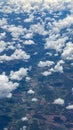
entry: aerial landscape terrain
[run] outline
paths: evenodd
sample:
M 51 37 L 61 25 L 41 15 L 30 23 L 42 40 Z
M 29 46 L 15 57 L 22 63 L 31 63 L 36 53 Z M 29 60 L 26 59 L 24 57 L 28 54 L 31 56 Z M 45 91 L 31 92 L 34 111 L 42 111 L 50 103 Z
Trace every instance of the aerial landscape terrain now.
M 0 130 L 73 130 L 73 0 L 0 0 Z

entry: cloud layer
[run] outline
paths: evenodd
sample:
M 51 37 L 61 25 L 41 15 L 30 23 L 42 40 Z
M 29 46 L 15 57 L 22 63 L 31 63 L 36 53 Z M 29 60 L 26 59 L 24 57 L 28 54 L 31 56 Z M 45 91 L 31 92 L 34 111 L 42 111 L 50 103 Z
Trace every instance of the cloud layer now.
M 0 74 L 0 93 L 1 97 L 5 97 L 15 89 L 19 86 L 20 81 L 24 78 L 25 78 L 27 82 L 31 82 L 29 81 L 33 78 L 33 74 L 31 77 L 28 73 L 29 67 L 30 69 L 30 73 L 35 72 L 36 75 L 36 71 L 37 70 L 38 70 L 38 75 L 49 76 L 54 74 L 55 73 L 63 74 L 64 73 L 64 69 L 66 62 L 70 62 L 71 66 L 72 65 L 73 59 L 73 11 L 73 2 L 70 0 L 64 0 L 66 1 L 60 0 L 27 0 L 29 1 L 23 0 L 9 0 L 4 3 L 4 1 L 0 2 L 0 11 L 3 15 L 0 20 L 0 27 L 1 31 L 0 40 L 0 65 L 5 65 L 10 63 L 20 63 L 21 65 L 22 66 L 15 70 L 13 68 L 8 73 L 6 70 L 5 74 L 1 73 Z M 64 100 L 60 98 L 59 98 L 54 101 L 54 104 L 64 104 Z M 31 88 L 28 92 L 28 94 L 34 94 L 34 92 Z M 33 98 L 32 101 L 36 102 L 38 98 Z M 71 108 L 72 106 L 70 108 L 70 105 L 67 109 Z M 37 69 L 33 70 L 35 68 Z

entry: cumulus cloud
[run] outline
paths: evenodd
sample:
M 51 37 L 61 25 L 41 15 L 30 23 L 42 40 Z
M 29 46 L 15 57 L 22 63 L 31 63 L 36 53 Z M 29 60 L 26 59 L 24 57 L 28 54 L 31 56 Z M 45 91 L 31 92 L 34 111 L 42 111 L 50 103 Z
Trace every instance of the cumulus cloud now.
M 34 94 L 35 92 L 31 89 L 26 92 L 29 94 Z
M 55 63 L 52 61 L 41 61 L 38 63 L 38 67 L 44 67 L 48 66 L 49 67 L 53 65 Z
M 51 4 L 49 5 L 53 8 L 52 9 L 54 8 L 56 10 L 62 10 L 60 9 L 64 7 L 63 6 L 62 3 L 67 2 L 69 2 L 70 4 L 71 0 L 63 0 L 65 1 L 61 0 L 27 0 L 29 1 L 25 0 L 8 0 L 7 2 L 9 6 L 7 7 L 6 5 L 3 9 L 3 12 L 8 13 L 12 13 L 13 12 L 18 13 L 24 11 L 29 12 L 32 8 L 32 7 L 33 3 L 35 6 L 33 8 L 37 8 L 35 7 L 39 8 L 38 7 L 37 5 L 41 4 L 45 6 L 42 7 L 47 8 L 48 8 L 49 3 Z
M 17 88 L 19 84 L 15 82 L 14 84 L 13 82 L 9 80 L 8 76 L 4 75 L 6 74 L 1 74 L 0 77 L 0 97 L 4 97 L 8 96 L 9 93 Z
M 6 18 L 2 18 L 1 20 L 0 18 L 0 27 L 4 27 L 2 26 L 7 25 L 7 23 L 8 23 Z
M 64 99 L 58 98 L 59 99 L 55 99 L 53 103 L 56 104 L 60 105 L 64 105 Z
M 24 45 L 30 45 L 35 44 L 33 40 L 26 40 L 24 43 Z
M 11 71 L 10 74 L 10 79 L 12 80 L 16 80 L 20 81 L 23 77 L 27 76 L 27 70 L 29 69 L 25 68 L 21 68 L 17 71 Z
M 45 31 L 44 25 L 39 23 L 38 24 L 34 24 L 30 26 L 30 31 L 34 32 L 32 33 L 37 33 L 43 35 L 45 35 L 49 32 Z
M 70 27 L 73 23 L 73 16 L 69 15 L 67 17 L 63 19 L 58 21 L 59 22 L 54 22 L 53 25 L 54 23 L 54 27 L 58 28 L 59 30 L 63 29 L 67 27 Z
M 24 121 L 28 121 L 28 117 L 22 117 L 21 120 Z
M 7 29 L 11 34 L 13 38 L 15 38 L 16 41 L 18 39 L 20 35 L 24 35 L 25 28 L 24 28 L 21 26 L 10 25 Z
M 58 61 L 54 68 L 54 72 L 58 72 L 63 73 L 63 68 L 62 64 L 66 63 L 62 60 L 61 60 L 59 61 Z
M 10 98 L 12 97 L 12 93 L 10 93 L 5 97 Z
M 37 102 L 39 100 L 36 98 L 32 98 L 31 101 L 33 102 Z
M 58 60 L 60 61 L 57 61 L 56 65 L 53 61 L 53 64 L 51 64 L 47 65 L 45 61 L 44 63 L 42 62 L 38 62 L 42 64 L 38 64 L 39 66 L 40 67 L 50 66 L 49 67 L 52 65 L 54 66 L 49 69 L 49 70 L 42 72 L 42 75 L 47 76 L 48 76 L 56 72 L 61 73 L 63 73 L 63 64 L 66 63 L 62 60 Z
M 29 33 L 26 33 L 24 37 L 26 38 L 24 39 L 31 39 L 33 37 L 33 33 L 31 32 L 27 32 Z
M 32 22 L 34 18 L 34 16 L 32 15 L 30 15 L 28 19 L 27 17 L 24 21 L 25 22 L 29 23 L 27 22 Z
M 16 49 L 12 55 L 8 56 L 5 54 L 1 56 L 0 55 L 0 60 L 1 62 L 5 61 L 18 60 L 28 60 L 30 57 L 30 55 L 29 55 L 24 51 L 21 49 Z
M 28 82 L 32 79 L 28 76 L 25 78 L 26 82 Z
M 4 41 L 0 41 L 0 52 L 4 51 L 6 47 L 6 43 Z
M 6 32 L 4 32 L 0 34 L 0 40 L 4 39 L 6 36 Z
M 73 109 L 73 105 L 69 105 L 65 108 L 69 110 Z
M 0 53 L 6 50 L 10 50 L 8 49 L 14 50 L 16 48 L 14 47 L 15 43 L 13 42 L 6 42 L 3 40 L 1 40 L 0 43 Z
M 49 37 L 49 38 L 46 39 L 45 49 L 53 49 L 57 51 L 58 52 L 62 51 L 62 49 L 65 45 L 65 43 L 68 38 L 66 37 L 59 38 L 59 36 L 58 35 L 54 35 L 54 33 L 52 36 L 52 33 Z
M 62 0 L 57 1 L 59 0 L 52 0 L 54 1 L 50 0 L 34 0 L 36 1 L 32 0 L 28 0 L 29 3 L 37 3 L 35 2 L 41 3 L 45 3 L 43 2 L 48 3 L 58 3 L 59 1 L 64 1 Z M 27 3 L 27 0 L 15 0 L 17 1 L 11 0 L 15 3 L 19 3 L 17 2 L 22 3 Z M 64 0 L 68 2 L 72 0 Z
M 43 77 L 44 76 L 48 76 L 52 74 L 52 72 L 50 71 L 46 71 L 42 72 Z
M 66 47 L 64 49 L 62 54 L 62 58 L 66 60 L 73 60 L 73 43 L 67 43 Z

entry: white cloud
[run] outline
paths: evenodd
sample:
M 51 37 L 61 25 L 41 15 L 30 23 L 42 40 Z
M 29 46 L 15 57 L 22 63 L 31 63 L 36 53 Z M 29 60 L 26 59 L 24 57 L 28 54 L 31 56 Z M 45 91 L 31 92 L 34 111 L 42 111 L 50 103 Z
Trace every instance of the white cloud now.
M 24 51 L 21 49 L 16 49 L 14 53 L 11 55 L 11 59 L 21 59 L 26 60 L 30 58 L 30 55 L 29 55 Z
M 31 78 L 27 76 L 25 79 L 27 83 L 28 82 L 32 79 Z
M 37 33 L 43 35 L 45 35 L 49 32 L 45 31 L 44 25 L 39 23 L 38 24 L 34 24 L 30 26 L 30 31 L 34 33 L 32 34 Z
M 32 98 L 31 101 L 33 102 L 37 102 L 39 100 L 36 98 Z
M 7 0 L 9 1 L 5 1 L 7 2 L 9 6 L 4 6 L 4 8 L 1 4 L 1 7 L 3 7 L 3 10 L 0 10 L 6 13 L 10 13 L 15 12 L 15 13 L 24 12 L 29 12 L 32 8 L 32 2 L 34 4 L 33 9 L 35 8 L 39 8 L 39 5 L 40 3 L 44 5 L 43 8 L 43 9 L 47 8 L 45 9 L 50 8 L 50 11 L 57 10 L 62 10 L 64 8 L 64 4 L 65 2 L 70 3 L 69 8 L 71 5 L 72 1 L 70 0 L 63 0 L 65 1 L 61 0 L 27 0 L 29 1 L 25 0 Z M 71 9 L 72 11 L 72 8 Z
M 52 74 L 53 73 L 49 71 L 46 71 L 42 72 L 43 77 L 44 76 L 48 76 Z
M 10 74 L 10 79 L 12 80 L 16 80 L 20 81 L 23 77 L 27 76 L 27 70 L 29 69 L 25 68 L 21 68 L 17 71 L 11 71 Z
M 53 4 L 54 3 L 63 2 L 63 0 L 52 0 L 54 1 L 50 0 L 34 0 L 36 1 L 32 0 L 28 0 L 28 3 L 27 0 L 15 0 L 17 1 L 13 0 L 12 1 L 12 2 L 17 3 L 27 3 L 25 4 L 30 3 L 42 3 L 43 2 L 48 3 L 52 3 Z M 64 0 L 64 2 L 70 2 L 72 0 Z
M 11 34 L 13 38 L 18 39 L 20 35 L 24 35 L 25 28 L 24 28 L 21 26 L 9 25 L 9 27 L 7 29 Z
M 0 40 L 4 39 L 6 36 L 6 32 L 2 32 L 4 33 L 0 33 Z
M 6 43 L 4 41 L 0 41 L 0 52 L 4 51 L 6 47 Z
M 14 44 L 16 43 L 10 42 L 6 42 L 3 40 L 1 40 L 0 43 L 0 53 L 6 50 L 12 49 L 13 51 L 15 49 Z
M 32 32 L 28 32 L 27 35 L 26 33 L 24 37 L 27 39 L 31 39 L 33 37 L 33 33 Z
M 51 74 L 56 72 L 63 73 L 63 64 L 66 63 L 62 60 L 58 60 L 60 61 L 57 61 L 56 65 L 55 62 L 50 61 L 48 62 L 49 61 L 44 62 L 40 61 L 38 65 L 40 67 L 44 67 L 48 66 L 49 67 L 53 65 L 53 67 L 52 67 L 48 70 L 41 73 L 42 75 L 47 76 L 51 75 Z
M 63 68 L 62 64 L 64 64 L 64 62 L 65 61 L 61 60 L 59 61 L 58 61 L 54 68 L 54 72 L 58 72 L 63 73 Z
M 17 60 L 28 60 L 30 57 L 30 55 L 29 55 L 24 51 L 21 49 L 16 49 L 12 55 L 8 56 L 5 54 L 1 56 L 0 55 L 0 60 L 1 62 L 4 61 Z
M 73 43 L 67 43 L 66 47 L 64 49 L 62 54 L 62 58 L 66 60 L 73 60 Z
M 34 18 L 33 14 L 32 16 L 31 14 L 28 19 L 27 17 L 24 21 L 25 22 L 32 22 Z
M 53 24 L 55 25 L 53 26 L 60 30 L 65 28 L 68 27 L 66 28 L 70 27 L 73 23 L 73 16 L 69 15 L 67 17 L 63 19 L 58 21 L 59 22 L 54 22 Z
M 10 98 L 12 97 L 12 93 L 10 93 L 5 97 Z
M 35 92 L 31 89 L 26 92 L 29 94 L 34 94 Z
M 52 56 L 52 53 L 48 52 L 47 51 L 46 55 Z
M 24 121 L 28 121 L 28 117 L 22 117 L 21 120 Z
M 73 105 L 70 105 L 65 108 L 70 110 L 71 109 L 73 109 Z
M 33 40 L 27 40 L 22 44 L 26 45 L 30 45 L 35 44 Z
M 19 84 L 15 82 L 14 84 L 13 82 L 9 80 L 8 76 L 4 75 L 6 74 L 1 74 L 3 75 L 0 75 L 0 97 L 4 97 L 8 96 L 9 93 L 17 88 Z
M 61 52 L 63 47 L 65 46 L 65 43 L 68 38 L 66 37 L 59 38 L 59 35 L 55 35 L 53 34 L 52 36 L 52 33 L 49 37 L 49 38 L 46 39 L 45 49 L 53 49 L 57 51 L 57 52 Z
M 64 105 L 64 99 L 58 98 L 59 99 L 55 99 L 53 103 L 56 104 L 60 105 Z
M 41 61 L 38 63 L 38 67 L 44 67 L 48 66 L 49 67 L 53 65 L 55 63 L 52 61 Z
M 54 68 L 55 72 L 58 72 L 63 73 L 63 69 L 62 65 L 57 64 Z
M 2 18 L 1 20 L 0 18 L 0 27 L 5 26 L 3 25 L 7 25 L 7 19 L 6 18 Z

